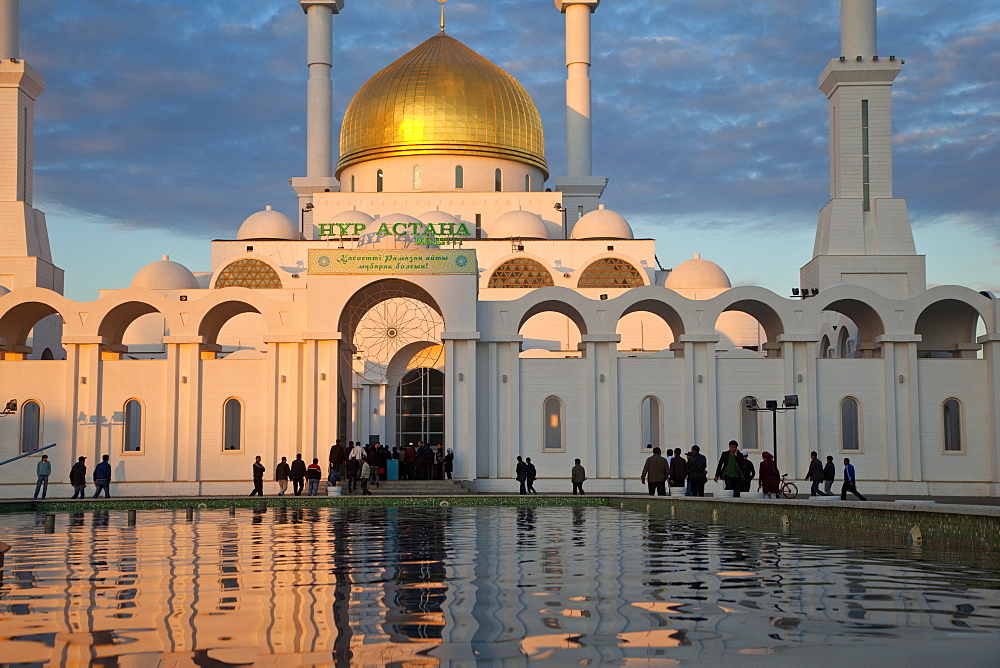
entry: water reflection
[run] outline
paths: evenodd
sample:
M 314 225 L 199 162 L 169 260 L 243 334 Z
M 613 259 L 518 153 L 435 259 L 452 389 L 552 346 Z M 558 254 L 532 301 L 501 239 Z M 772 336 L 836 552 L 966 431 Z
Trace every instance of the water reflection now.
M 816 546 L 787 535 L 759 533 L 604 508 L 366 508 L 316 509 L 255 507 L 236 511 L 200 510 L 189 520 L 184 511 L 147 511 L 130 527 L 125 512 L 81 512 L 58 515 L 56 534 L 44 534 L 44 514 L 4 515 L 6 541 L 13 544 L 0 585 L 0 640 L 4 665 L 141 665 L 146 663 L 228 665 L 283 661 L 317 665 L 470 665 L 481 661 L 576 663 L 718 662 L 764 654 L 770 662 L 803 663 L 822 645 L 825 659 L 839 656 L 898 662 L 906 654 L 945 648 L 991 663 L 1000 647 L 999 569 L 953 565 L 927 552 Z M 866 654 L 850 654 L 863 642 Z

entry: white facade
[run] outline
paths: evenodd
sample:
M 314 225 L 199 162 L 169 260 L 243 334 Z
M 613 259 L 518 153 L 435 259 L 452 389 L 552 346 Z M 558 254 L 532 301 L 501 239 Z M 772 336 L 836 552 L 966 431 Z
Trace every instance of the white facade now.
M 17 415 L 0 418 L 0 461 L 53 442 L 54 481 L 64 483 L 75 458 L 111 455 L 117 494 L 184 495 L 244 492 L 254 454 L 271 469 L 281 456 L 325 457 L 335 438 L 403 445 L 417 434 L 456 449 L 455 477 L 473 480 L 480 491 L 512 491 L 515 456 L 530 456 L 538 467 L 540 491 L 564 491 L 574 457 L 583 460 L 591 492 L 638 491 L 636 479 L 651 445 L 686 449 L 697 443 L 712 461 L 731 437 L 741 441 L 755 458 L 776 441 L 779 466 L 794 478 L 805 472 L 810 450 L 853 459 L 867 493 L 995 495 L 1000 487 L 1000 311 L 992 297 L 957 285 L 925 289 L 923 257 L 915 253 L 904 201 L 892 197 L 889 89 L 900 67 L 866 52 L 833 59 L 820 83 L 831 104 L 831 199 L 820 215 L 814 257 L 801 269 L 805 297 L 789 299 L 758 287 L 732 287 L 723 269 L 698 257 L 670 270 L 659 268 L 652 239 L 634 239 L 626 222 L 611 211 L 595 211 L 605 180 L 590 173 L 590 122 L 570 123 L 571 167 L 547 192 L 537 157 L 520 162 L 509 152 L 378 157 L 346 167 L 335 181 L 332 157 L 314 144 L 329 142 L 329 48 L 332 25 L 345 2 L 301 0 L 308 14 L 310 53 L 308 176 L 292 180 L 307 215 L 288 218 L 268 209 L 233 227 L 233 239 L 212 242 L 212 271 L 192 273 L 165 258 L 141 271 L 130 288 L 104 291 L 94 303 L 62 298 L 62 276 L 49 257 L 43 216 L 30 208 L 31 147 L 22 140 L 42 81 L 24 62 L 0 62 L 0 148 L 17 161 L 0 175 L 0 215 L 4 216 L 0 276 L 0 387 L 21 406 Z M 331 274 L 310 259 L 372 257 L 389 264 L 405 249 L 426 260 L 451 248 L 475 252 L 475 272 L 380 271 L 366 266 L 345 274 Z M 556 2 L 567 17 L 571 77 L 589 69 L 589 23 L 598 1 Z M 865 2 L 845 2 L 845 44 L 866 44 L 875 27 Z M 33 481 L 34 457 L 0 469 L 0 497 L 24 496 Z M 801 407 L 778 416 L 775 435 L 768 414 L 746 415 L 744 398 L 778 399 L 795 394 Z M 589 109 L 589 80 L 567 85 L 572 98 Z M 581 213 L 592 216 L 573 232 Z

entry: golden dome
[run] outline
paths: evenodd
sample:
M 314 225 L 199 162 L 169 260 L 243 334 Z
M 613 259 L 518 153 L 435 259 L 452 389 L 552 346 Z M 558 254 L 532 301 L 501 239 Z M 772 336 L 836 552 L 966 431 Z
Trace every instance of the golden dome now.
M 544 153 L 544 135 L 539 113 L 528 93 L 512 76 L 444 32 L 429 39 L 372 77 L 356 94 L 346 112 L 342 128 L 337 176 L 348 166 L 379 158 L 419 155 L 464 155 L 507 159 L 534 166 L 548 174 Z

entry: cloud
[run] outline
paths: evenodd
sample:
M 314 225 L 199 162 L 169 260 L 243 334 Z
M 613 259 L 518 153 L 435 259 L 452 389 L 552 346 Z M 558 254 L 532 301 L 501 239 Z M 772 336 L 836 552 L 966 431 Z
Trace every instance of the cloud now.
M 36 205 L 141 229 L 159 229 L 200 238 L 231 238 L 244 217 L 270 203 L 291 214 L 298 205 L 286 180 L 305 173 L 305 16 L 292 0 L 253 0 L 168 3 L 139 0 L 38 0 L 22 4 L 22 52 L 47 79 L 48 90 L 36 105 Z M 723 0 L 633 0 L 603 4 L 594 16 L 595 171 L 612 179 L 604 200 L 658 235 L 693 221 L 753 229 L 765 218 L 774 229 L 811 229 L 828 196 L 827 102 L 815 86 L 819 72 L 839 50 L 836 3 L 765 0 L 746 4 Z M 908 60 L 894 88 L 896 194 L 908 198 L 914 225 L 934 225 L 957 218 L 1000 248 L 1000 178 L 1000 85 L 995 74 L 1000 68 L 1000 9 L 991 1 L 882 0 L 879 50 Z M 536 99 L 547 131 L 547 153 L 553 176 L 562 172 L 565 161 L 563 19 L 547 0 L 517 0 L 483 3 L 459 0 L 448 4 L 448 32 L 513 73 Z M 437 31 L 437 4 L 413 0 L 352 1 L 335 19 L 335 117 L 337 126 L 350 97 L 371 75 Z

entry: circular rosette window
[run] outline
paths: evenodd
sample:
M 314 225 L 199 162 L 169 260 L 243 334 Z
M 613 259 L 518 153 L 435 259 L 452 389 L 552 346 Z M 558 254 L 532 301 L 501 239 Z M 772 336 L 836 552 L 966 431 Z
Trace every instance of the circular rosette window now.
M 358 323 L 354 339 L 354 370 L 365 382 L 379 384 L 388 382 L 390 365 L 398 363 L 408 366 L 414 358 L 421 358 L 421 366 L 437 367 L 441 359 L 425 359 L 428 355 L 439 358 L 444 352 L 439 340 L 444 324 L 439 314 L 430 306 L 418 300 L 398 297 L 378 302 L 364 314 Z

